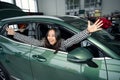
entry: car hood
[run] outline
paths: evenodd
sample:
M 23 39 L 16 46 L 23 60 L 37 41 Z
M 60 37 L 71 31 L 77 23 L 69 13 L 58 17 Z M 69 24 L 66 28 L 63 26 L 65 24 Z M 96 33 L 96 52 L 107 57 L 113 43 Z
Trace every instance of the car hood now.
M 23 10 L 16 6 L 16 5 L 4 2 L 0 2 L 0 20 L 3 19 L 13 17 L 26 15 L 26 13 L 22 11 Z

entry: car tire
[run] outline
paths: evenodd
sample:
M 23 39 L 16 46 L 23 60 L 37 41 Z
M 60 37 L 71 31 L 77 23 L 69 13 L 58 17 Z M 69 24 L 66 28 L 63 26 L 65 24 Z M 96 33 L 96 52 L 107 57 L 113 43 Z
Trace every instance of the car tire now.
M 6 69 L 0 64 L 0 80 L 10 80 L 10 77 Z

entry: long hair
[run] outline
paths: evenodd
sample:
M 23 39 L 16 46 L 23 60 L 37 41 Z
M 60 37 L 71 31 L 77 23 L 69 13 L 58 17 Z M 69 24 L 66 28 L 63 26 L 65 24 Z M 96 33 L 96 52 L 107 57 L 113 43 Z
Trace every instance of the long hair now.
M 50 28 L 47 33 L 45 37 L 45 47 L 48 48 L 53 49 L 57 51 L 58 51 L 61 45 L 61 34 L 59 29 L 57 28 Z M 55 37 L 57 42 L 53 45 L 50 44 L 47 38 L 48 34 L 50 30 L 54 30 L 55 32 Z

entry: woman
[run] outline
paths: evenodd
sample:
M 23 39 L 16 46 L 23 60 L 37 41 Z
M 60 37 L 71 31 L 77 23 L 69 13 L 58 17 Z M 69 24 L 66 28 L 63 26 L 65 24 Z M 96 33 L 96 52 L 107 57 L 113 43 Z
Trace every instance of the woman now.
M 78 43 L 89 36 L 91 33 L 102 29 L 101 26 L 103 25 L 102 21 L 98 20 L 92 25 L 90 25 L 90 21 L 88 21 L 88 26 L 86 30 L 85 28 L 85 30 L 74 35 L 70 38 L 69 38 L 66 40 L 61 39 L 60 32 L 58 29 L 52 28 L 49 30 L 48 31 L 45 38 L 43 40 L 39 40 L 41 41 L 31 38 L 30 38 L 14 31 L 12 28 L 6 28 L 6 29 L 8 33 L 8 35 L 14 35 L 14 38 L 21 41 L 26 43 L 31 44 L 38 46 L 42 46 L 47 48 L 54 49 L 57 51 L 59 50 L 66 51 L 66 49 L 74 44 L 77 44 Z

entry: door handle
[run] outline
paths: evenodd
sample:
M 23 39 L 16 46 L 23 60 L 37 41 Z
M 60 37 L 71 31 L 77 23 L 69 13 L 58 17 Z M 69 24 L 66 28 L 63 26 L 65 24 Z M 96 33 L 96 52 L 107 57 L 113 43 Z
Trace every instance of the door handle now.
M 47 59 L 40 55 L 32 55 L 32 57 L 36 60 L 40 62 L 44 62 L 48 60 Z

